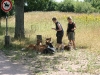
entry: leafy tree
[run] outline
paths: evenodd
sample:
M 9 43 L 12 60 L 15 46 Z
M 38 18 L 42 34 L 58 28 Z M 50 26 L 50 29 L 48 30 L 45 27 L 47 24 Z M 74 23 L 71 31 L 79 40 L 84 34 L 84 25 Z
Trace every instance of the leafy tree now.
M 29 6 L 25 6 L 25 12 L 30 11 L 52 11 L 56 10 L 57 4 L 57 3 L 52 0 L 29 0 L 27 1 L 28 5 Z
M 73 0 L 65 0 L 61 3 L 59 3 L 58 7 L 59 5 L 58 10 L 65 12 L 74 12 L 74 7 Z
M 41 10 L 39 11 L 45 10 L 47 6 L 46 5 L 47 0 L 28 0 L 28 7 L 30 11 L 38 11 Z M 46 2 L 45 3 L 45 1 L 46 1 Z
M 48 5 L 47 11 L 53 11 L 57 10 L 58 4 L 58 3 L 51 0 L 49 0 Z
M 100 10 L 100 0 L 85 0 L 85 2 L 87 2 L 91 3 L 92 6 L 97 9 Z
M 5 16 L 6 13 L 2 11 L 2 9 L 0 9 L 0 17 Z M 2 0 L 0 0 L 0 8 L 1 8 L 1 4 Z
M 82 13 L 89 13 L 94 11 L 94 9 L 90 3 L 86 2 L 76 2 L 75 7 L 75 12 Z
M 1 17 L 5 16 L 6 14 L 4 11 L 3 12 L 1 8 L 0 10 L 0 28 L 1 26 Z M 1 4 L 2 0 L 0 0 L 0 8 L 1 6 Z

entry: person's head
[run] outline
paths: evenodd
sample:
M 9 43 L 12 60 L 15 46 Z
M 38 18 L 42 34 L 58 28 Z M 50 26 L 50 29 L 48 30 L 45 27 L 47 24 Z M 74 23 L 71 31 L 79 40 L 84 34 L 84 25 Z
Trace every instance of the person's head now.
M 53 16 L 52 20 L 55 24 L 57 21 L 58 20 L 54 17 Z
M 71 23 L 72 22 L 72 18 L 71 17 L 67 17 L 68 22 Z

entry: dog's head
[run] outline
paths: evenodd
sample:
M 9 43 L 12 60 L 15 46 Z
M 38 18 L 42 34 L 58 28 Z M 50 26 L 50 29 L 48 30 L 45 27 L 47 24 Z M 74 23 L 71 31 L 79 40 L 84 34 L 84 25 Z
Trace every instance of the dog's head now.
M 46 38 L 46 45 L 53 48 L 52 42 L 53 43 L 51 40 L 51 38 Z
M 42 41 L 41 40 L 37 40 L 37 44 L 35 45 L 42 45 Z
M 51 42 L 51 38 L 46 38 L 46 42 L 50 43 Z
M 64 50 L 70 51 L 71 49 L 68 45 L 66 46 L 64 46 Z
M 72 44 L 70 43 L 67 44 L 69 45 L 64 46 L 64 50 L 70 51 L 71 49 Z
M 50 44 L 51 42 L 51 38 L 46 38 L 46 45 Z

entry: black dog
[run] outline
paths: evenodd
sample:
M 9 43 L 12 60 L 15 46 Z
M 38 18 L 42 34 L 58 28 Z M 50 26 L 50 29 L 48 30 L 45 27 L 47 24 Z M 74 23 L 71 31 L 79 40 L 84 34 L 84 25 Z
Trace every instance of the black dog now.
M 71 50 L 71 46 L 72 46 L 70 42 L 68 45 L 64 46 L 64 50 L 70 51 Z
M 47 48 L 45 49 L 43 53 L 46 54 L 54 54 L 55 50 L 51 42 L 51 38 L 47 38 L 46 41 Z

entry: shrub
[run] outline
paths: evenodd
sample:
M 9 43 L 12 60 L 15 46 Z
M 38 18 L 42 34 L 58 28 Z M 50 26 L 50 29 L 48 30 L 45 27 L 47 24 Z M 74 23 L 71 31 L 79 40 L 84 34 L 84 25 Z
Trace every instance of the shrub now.
M 74 8 L 73 1 L 71 0 L 66 0 L 64 1 L 60 3 L 59 2 L 58 9 L 59 11 L 68 12 L 74 12 Z
M 75 9 L 74 7 L 75 12 L 80 13 L 90 13 L 95 11 L 95 7 L 94 9 L 91 4 L 87 2 L 76 2 L 75 5 Z

